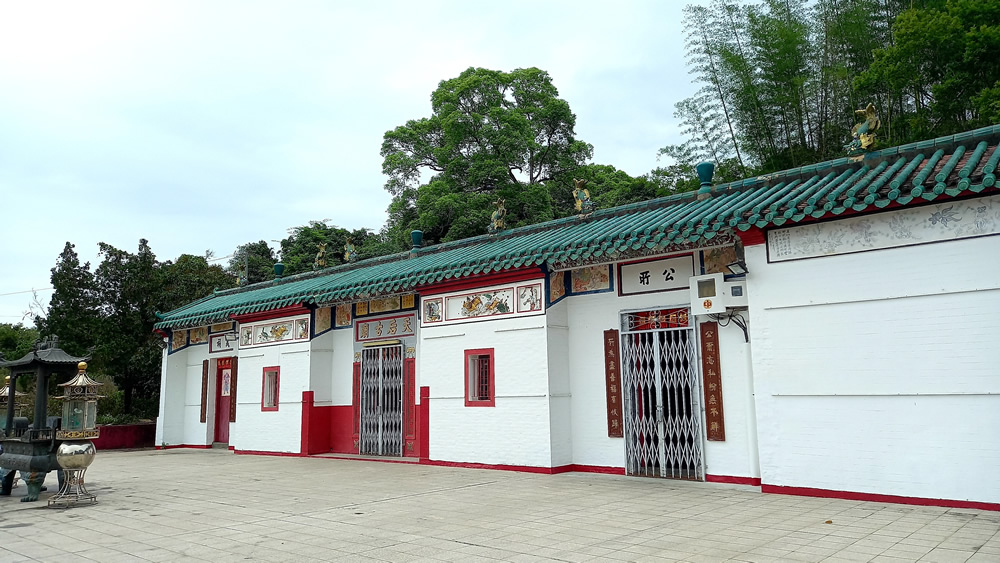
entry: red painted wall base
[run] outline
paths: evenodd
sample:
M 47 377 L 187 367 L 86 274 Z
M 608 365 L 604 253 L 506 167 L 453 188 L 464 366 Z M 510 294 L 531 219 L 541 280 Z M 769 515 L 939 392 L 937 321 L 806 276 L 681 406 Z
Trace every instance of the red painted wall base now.
M 489 464 L 445 461 L 438 460 L 420 459 L 420 465 L 427 465 L 449 467 L 510 471 L 552 475 L 570 472 L 582 472 L 621 475 L 625 474 L 624 468 L 618 467 L 594 466 L 573 464 L 554 467 L 526 466 L 498 464 Z
M 994 511 L 1000 511 L 1000 503 L 990 503 L 977 501 L 912 497 L 848 491 L 841 491 L 813 488 L 784 486 L 761 484 L 762 493 L 781 494 L 803 496 L 877 502 L 927 506 L 937 506 L 953 508 L 967 508 Z
M 233 449 L 234 454 L 239 455 L 253 455 L 270 456 L 293 457 L 306 457 L 304 454 L 291 452 L 277 452 L 267 451 L 245 450 L 239 450 Z
M 759 478 L 734 476 L 714 475 L 710 475 L 706 474 L 705 481 L 708 482 L 734 484 L 756 486 L 761 486 L 761 479 Z
M 101 432 L 99 438 L 92 440 L 95 447 L 100 450 L 139 448 L 153 447 L 155 441 L 156 423 L 141 423 L 129 425 L 103 425 L 99 427 Z
M 172 449 L 182 448 L 197 449 L 211 449 L 211 445 L 182 444 L 181 444 L 175 444 L 171 445 L 160 445 L 155 448 L 159 450 Z

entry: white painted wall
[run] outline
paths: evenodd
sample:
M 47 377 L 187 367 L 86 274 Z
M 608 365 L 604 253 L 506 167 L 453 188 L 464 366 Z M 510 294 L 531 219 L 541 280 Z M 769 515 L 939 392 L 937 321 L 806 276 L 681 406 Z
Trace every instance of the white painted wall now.
M 552 462 L 549 409 L 549 386 L 547 370 L 545 317 L 535 316 L 450 325 L 420 329 L 419 348 L 416 359 L 421 385 L 430 386 L 430 432 L 429 455 L 434 460 L 476 463 L 550 467 Z M 465 349 L 495 348 L 495 407 L 465 407 Z
M 353 330 L 349 329 L 331 330 L 328 334 L 332 336 L 333 348 L 334 352 L 332 360 L 331 387 L 331 405 L 351 405 L 353 400 L 353 371 L 354 351 Z
M 722 442 L 716 441 L 706 441 L 706 474 L 716 476 L 761 477 L 757 453 L 756 417 L 753 398 L 753 375 L 751 365 L 751 346 L 746 341 L 742 330 L 734 324 L 723 327 L 720 322 L 719 343 L 726 440 Z M 744 312 L 742 317 L 747 318 L 748 314 Z
M 161 367 L 160 407 L 157 425 L 155 442 L 157 446 L 183 443 L 184 429 L 187 422 L 184 416 L 187 380 L 186 375 L 186 352 L 180 352 L 181 358 L 177 354 L 169 356 L 164 349 Z
M 547 362 L 549 383 L 550 443 L 553 467 L 573 464 L 572 435 L 572 393 L 568 360 L 569 354 L 569 326 L 565 307 L 557 303 L 555 307 L 548 309 L 546 316 L 546 332 Z
M 748 282 L 762 480 L 766 484 L 908 496 L 1000 502 L 1000 481 L 996 477 L 1000 459 L 1000 350 L 996 343 L 1000 319 L 1000 237 L 995 236 L 779 263 L 767 264 L 764 244 L 747 248 Z
M 332 404 L 332 398 L 334 375 L 334 358 L 337 351 L 334 345 L 334 331 L 331 330 L 311 340 L 310 345 L 310 367 L 309 390 L 314 391 L 314 404 L 320 405 L 327 404 Z
M 304 341 L 240 350 L 238 378 L 236 422 L 230 425 L 230 445 L 238 450 L 299 453 L 301 446 L 301 409 L 302 391 L 308 390 L 310 381 L 310 343 Z M 279 391 L 279 407 L 277 411 L 261 411 L 263 368 L 280 366 Z
M 184 367 L 185 390 L 183 415 L 184 421 L 184 431 L 180 443 L 187 445 L 202 445 L 211 444 L 214 436 L 215 390 L 215 363 L 210 361 L 209 370 L 206 416 L 206 423 L 200 422 L 202 373 L 203 369 L 203 361 L 208 358 L 208 344 L 187 347 L 182 351 L 171 355 L 171 359 L 176 358 Z

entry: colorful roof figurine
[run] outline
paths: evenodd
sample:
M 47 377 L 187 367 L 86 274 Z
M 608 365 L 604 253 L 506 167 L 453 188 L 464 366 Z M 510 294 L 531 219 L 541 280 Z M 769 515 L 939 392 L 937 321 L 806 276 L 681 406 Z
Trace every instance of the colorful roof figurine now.
M 939 199 L 983 193 L 998 193 L 996 171 L 1000 157 L 1000 124 L 972 131 L 815 164 L 656 199 L 481 236 L 422 248 L 419 252 L 400 253 L 216 293 L 163 315 L 156 329 L 192 327 L 229 320 L 231 316 L 267 311 L 295 305 L 323 305 L 408 292 L 446 280 L 536 266 L 558 269 L 730 242 L 739 231 L 807 222 L 847 214 L 866 213 L 889 207 L 913 206 Z

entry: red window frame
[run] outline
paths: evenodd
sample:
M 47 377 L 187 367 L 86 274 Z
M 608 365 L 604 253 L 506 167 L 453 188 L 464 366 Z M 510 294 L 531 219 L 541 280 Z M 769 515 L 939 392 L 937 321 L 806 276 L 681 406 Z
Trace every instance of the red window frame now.
M 279 403 L 280 375 L 280 366 L 271 366 L 269 367 L 264 367 L 262 371 L 262 385 L 261 408 L 261 412 L 274 411 L 278 411 Z M 274 406 L 269 406 L 266 404 L 267 394 L 267 375 L 271 372 L 275 373 L 274 384 Z
M 465 364 L 464 370 L 465 376 L 465 407 L 495 407 L 495 369 L 494 348 L 464 350 Z M 473 364 L 481 370 L 482 362 L 478 361 L 479 358 L 486 358 L 487 367 L 480 373 L 473 372 Z M 480 392 L 474 395 L 478 398 L 472 398 L 478 385 Z M 481 376 L 486 376 L 489 380 L 483 383 Z M 479 399 L 485 395 L 487 399 Z

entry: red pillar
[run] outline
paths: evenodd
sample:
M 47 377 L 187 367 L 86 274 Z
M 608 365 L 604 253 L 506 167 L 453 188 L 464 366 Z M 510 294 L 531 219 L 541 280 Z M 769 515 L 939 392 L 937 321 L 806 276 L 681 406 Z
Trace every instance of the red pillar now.
M 422 459 L 429 459 L 429 418 L 430 392 L 428 386 L 420 386 L 419 431 L 419 457 Z
M 302 397 L 300 451 L 301 455 L 307 455 L 312 452 L 309 451 L 310 437 L 310 424 L 312 417 L 312 412 L 314 400 L 314 391 L 302 391 Z

